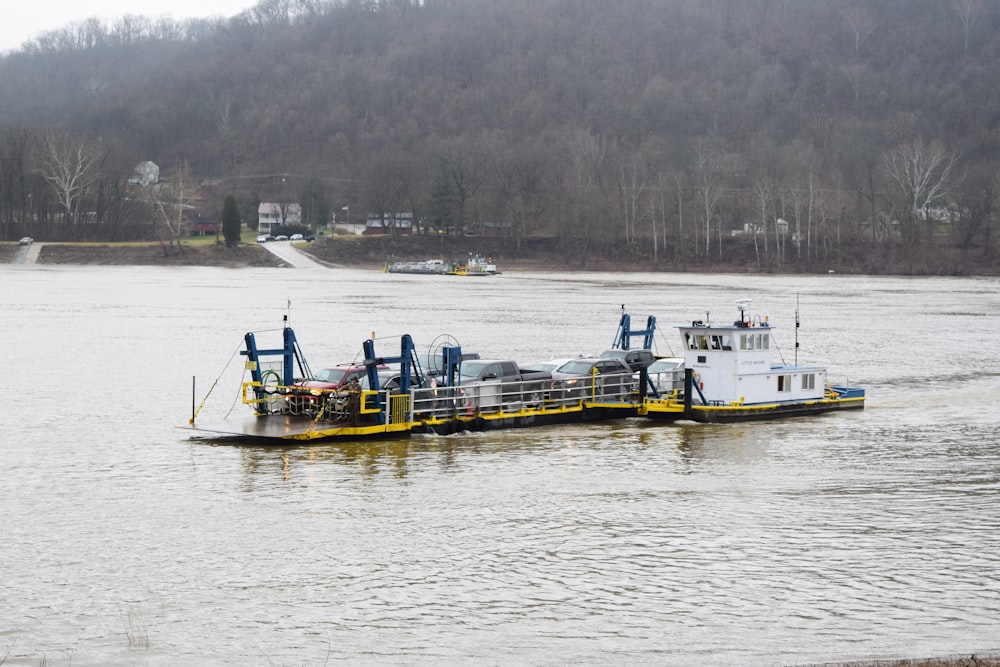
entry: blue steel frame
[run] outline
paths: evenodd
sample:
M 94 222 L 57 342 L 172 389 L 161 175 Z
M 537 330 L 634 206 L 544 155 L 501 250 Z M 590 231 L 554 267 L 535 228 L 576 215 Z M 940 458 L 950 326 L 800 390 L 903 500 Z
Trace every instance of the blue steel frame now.
M 286 387 L 295 384 L 295 370 L 298 369 L 302 377 L 311 378 L 312 374 L 299 346 L 293 330 L 287 325 L 287 316 L 285 316 L 282 330 L 283 336 L 283 347 L 276 349 L 261 349 L 257 347 L 254 333 L 249 332 L 244 335 L 246 348 L 240 355 L 246 356 L 251 365 L 251 377 L 257 384 L 253 389 L 258 400 L 264 399 L 266 395 L 263 385 L 263 375 L 260 362 L 263 357 L 281 356 L 282 362 L 281 384 Z

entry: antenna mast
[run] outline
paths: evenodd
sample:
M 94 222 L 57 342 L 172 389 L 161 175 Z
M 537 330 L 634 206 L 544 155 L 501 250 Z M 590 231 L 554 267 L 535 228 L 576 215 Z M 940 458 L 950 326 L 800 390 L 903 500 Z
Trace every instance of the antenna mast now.
M 798 366 L 798 357 L 799 343 L 798 336 L 800 324 L 799 311 L 799 295 L 797 292 L 796 297 L 795 324 L 795 347 L 794 364 Z

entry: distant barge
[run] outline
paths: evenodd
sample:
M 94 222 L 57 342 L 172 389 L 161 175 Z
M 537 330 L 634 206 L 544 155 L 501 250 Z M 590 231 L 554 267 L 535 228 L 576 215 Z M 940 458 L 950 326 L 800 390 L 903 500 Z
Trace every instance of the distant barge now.
M 462 261 L 452 261 L 440 259 L 433 259 L 418 261 L 398 261 L 386 265 L 385 271 L 391 273 L 435 275 L 476 276 L 490 276 L 499 274 L 495 263 L 489 258 L 485 258 L 480 255 L 470 254 L 468 258 Z

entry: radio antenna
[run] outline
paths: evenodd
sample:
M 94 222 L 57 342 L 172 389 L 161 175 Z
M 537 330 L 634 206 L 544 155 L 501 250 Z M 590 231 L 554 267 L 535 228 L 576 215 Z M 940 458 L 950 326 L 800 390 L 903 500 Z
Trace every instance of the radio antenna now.
M 796 297 L 795 322 L 795 348 L 794 361 L 795 365 L 798 365 L 798 352 L 800 344 L 798 338 L 800 324 L 799 309 L 799 295 L 797 292 Z

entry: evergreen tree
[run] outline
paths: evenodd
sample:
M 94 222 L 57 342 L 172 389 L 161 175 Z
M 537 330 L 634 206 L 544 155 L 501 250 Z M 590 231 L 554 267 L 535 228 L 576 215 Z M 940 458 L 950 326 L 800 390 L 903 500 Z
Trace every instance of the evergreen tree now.
M 234 247 L 239 243 L 241 235 L 241 218 L 234 195 L 229 195 L 225 197 L 222 215 L 222 230 L 225 241 L 227 247 Z
M 438 162 L 438 167 L 431 190 L 428 208 L 428 218 L 432 227 L 437 230 L 443 230 L 445 234 L 449 234 L 456 223 L 455 209 L 456 195 L 454 183 L 448 171 L 446 163 L 442 160 Z

